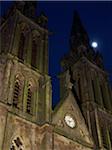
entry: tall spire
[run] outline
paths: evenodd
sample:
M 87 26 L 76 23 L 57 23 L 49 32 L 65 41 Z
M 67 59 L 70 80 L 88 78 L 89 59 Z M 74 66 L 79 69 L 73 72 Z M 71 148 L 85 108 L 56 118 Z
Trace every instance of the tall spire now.
M 71 31 L 70 40 L 70 46 L 72 51 L 73 51 L 81 46 L 83 46 L 87 48 L 89 45 L 89 38 L 86 31 L 83 26 L 81 22 L 80 18 L 76 10 L 74 13 L 74 15 L 73 22 Z
M 101 54 L 99 52 L 95 52 L 95 51 L 91 46 L 89 42 L 89 38 L 87 33 L 84 27 L 83 26 L 79 16 L 76 10 L 74 13 L 74 14 L 72 27 L 69 41 L 70 43 L 70 50 L 71 50 L 69 55 L 65 55 L 62 59 L 61 64 L 62 65 L 64 70 L 68 69 L 73 64 L 75 63 L 80 59 L 78 58 L 85 57 L 90 61 L 96 65 L 101 68 L 103 68 L 103 63 Z

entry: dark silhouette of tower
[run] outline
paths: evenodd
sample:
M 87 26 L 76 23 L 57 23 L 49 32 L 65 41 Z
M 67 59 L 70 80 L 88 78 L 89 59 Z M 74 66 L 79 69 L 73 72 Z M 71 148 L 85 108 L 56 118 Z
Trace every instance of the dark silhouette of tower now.
M 107 72 L 104 69 L 103 65 L 102 56 L 97 50 L 97 52 L 93 51 L 95 50 L 90 46 L 88 34 L 87 33 L 83 26 L 79 16 L 77 12 L 75 10 L 73 21 L 70 38 L 70 54 L 65 56 L 62 60 L 61 63 L 64 70 L 70 70 L 71 80 L 74 86 L 73 85 L 73 90 L 77 98 L 77 102 L 86 121 L 86 123 L 95 143 L 95 148 L 98 149 L 105 148 L 110 150 L 112 146 L 112 93 L 110 85 L 109 86 L 108 76 Z M 62 91 L 61 93 L 62 97 L 64 94 Z

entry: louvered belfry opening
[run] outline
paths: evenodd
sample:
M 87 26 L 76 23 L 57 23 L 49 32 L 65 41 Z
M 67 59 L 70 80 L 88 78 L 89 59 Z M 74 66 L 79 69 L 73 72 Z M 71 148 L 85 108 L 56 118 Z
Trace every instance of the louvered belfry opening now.
M 32 106 L 32 96 L 31 85 L 29 83 L 28 89 L 27 102 L 27 108 L 26 109 L 27 113 L 31 114 Z
M 18 54 L 18 58 L 22 60 L 23 62 L 24 58 L 24 52 L 25 40 L 25 36 L 23 32 L 22 32 L 20 36 L 19 45 Z
M 18 79 L 17 81 L 16 79 L 14 88 L 13 101 L 13 106 L 17 108 L 18 107 L 19 97 L 20 89 L 20 85 Z

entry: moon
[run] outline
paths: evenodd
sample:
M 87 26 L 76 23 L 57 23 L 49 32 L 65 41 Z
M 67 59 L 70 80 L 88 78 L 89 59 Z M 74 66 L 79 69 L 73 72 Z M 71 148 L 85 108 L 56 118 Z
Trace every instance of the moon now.
M 92 45 L 93 48 L 97 48 L 98 47 L 98 43 L 94 41 L 93 41 L 91 45 Z

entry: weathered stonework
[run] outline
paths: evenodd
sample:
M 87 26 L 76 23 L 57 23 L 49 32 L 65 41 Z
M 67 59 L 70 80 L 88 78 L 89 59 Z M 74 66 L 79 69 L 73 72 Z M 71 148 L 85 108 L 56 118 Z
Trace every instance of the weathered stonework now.
M 47 18 L 43 13 L 35 19 L 35 2 L 23 1 L 19 2 L 16 2 L 7 16 L 0 28 L 0 72 L 0 150 L 74 150 L 111 150 L 112 144 L 112 92 L 111 88 L 108 84 L 107 74 L 103 69 L 102 59 L 100 54 L 95 54 L 94 50 L 90 46 L 88 36 L 81 23 L 79 16 L 75 14 L 73 26 L 70 40 L 70 55 L 64 57 L 61 64 L 64 70 L 60 75 L 60 101 L 53 111 L 52 108 L 52 90 L 51 79 L 48 73 L 48 55 L 48 38 L 49 32 L 47 28 Z M 78 26 L 80 30 L 74 30 Z M 69 118 L 66 120 L 66 116 Z

